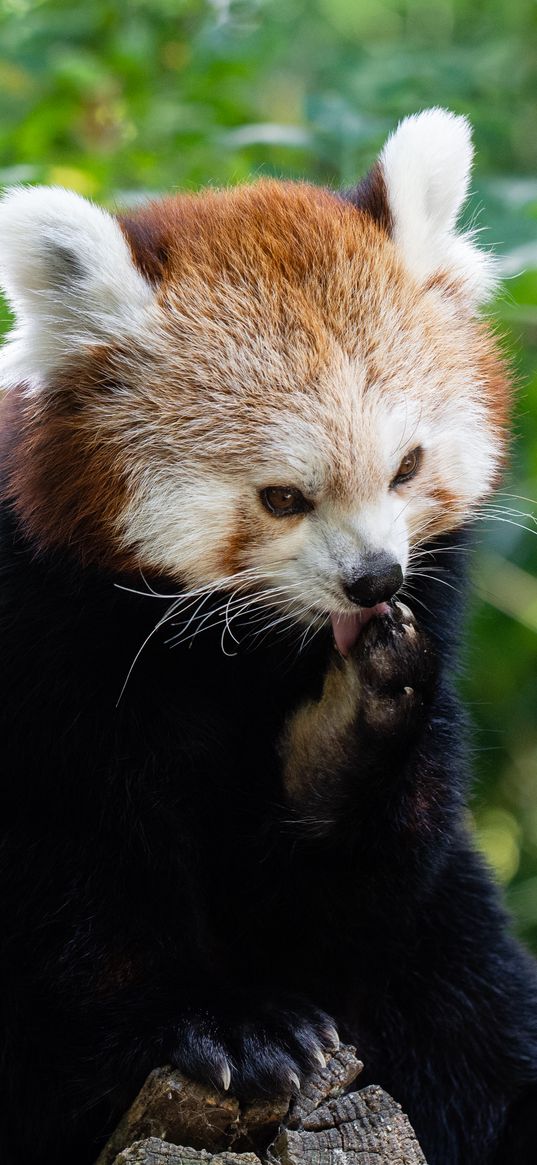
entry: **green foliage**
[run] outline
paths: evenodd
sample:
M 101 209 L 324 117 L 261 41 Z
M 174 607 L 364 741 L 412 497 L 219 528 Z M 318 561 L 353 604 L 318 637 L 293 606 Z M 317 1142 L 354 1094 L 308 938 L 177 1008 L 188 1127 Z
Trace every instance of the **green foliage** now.
M 537 506 L 537 462 L 537 135 L 535 131 L 535 99 L 537 8 L 532 0 L 211 0 L 90 0 L 1 0 L 0 5 L 0 182 L 35 181 L 63 184 L 111 203 L 132 201 L 149 192 L 235 182 L 263 173 L 306 178 L 335 185 L 351 183 L 369 165 L 384 137 L 400 116 L 437 103 L 468 114 L 474 123 L 479 165 L 470 210 L 487 229 L 482 241 L 499 248 L 508 277 L 495 309 L 521 383 L 513 466 L 500 503 L 515 513 L 495 511 L 480 526 L 471 640 L 463 684 L 475 721 L 475 765 L 479 782 L 474 808 L 479 840 L 508 888 L 523 933 L 537 946 Z
M 294 176 L 303 174 L 334 183 L 351 181 L 372 158 L 386 131 L 402 113 L 437 103 L 468 113 L 478 126 L 481 167 L 488 173 L 536 172 L 537 140 L 533 126 L 536 7 L 530 0 L 465 2 L 448 0 L 272 0 L 98 0 L 78 5 L 66 0 L 3 0 L 0 16 L 0 161 L 7 180 L 16 176 L 49 181 L 65 170 L 78 171 L 78 185 L 100 196 L 204 182 L 233 182 L 261 169 Z

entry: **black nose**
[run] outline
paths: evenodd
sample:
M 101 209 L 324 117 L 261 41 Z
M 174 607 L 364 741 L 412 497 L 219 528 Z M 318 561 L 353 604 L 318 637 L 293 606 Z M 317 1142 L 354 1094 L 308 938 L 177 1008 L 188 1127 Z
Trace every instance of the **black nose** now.
M 399 563 L 391 563 L 380 569 L 361 576 L 344 585 L 344 589 L 347 596 L 351 601 L 361 606 L 370 607 L 389 599 L 396 593 L 403 583 L 403 574 Z

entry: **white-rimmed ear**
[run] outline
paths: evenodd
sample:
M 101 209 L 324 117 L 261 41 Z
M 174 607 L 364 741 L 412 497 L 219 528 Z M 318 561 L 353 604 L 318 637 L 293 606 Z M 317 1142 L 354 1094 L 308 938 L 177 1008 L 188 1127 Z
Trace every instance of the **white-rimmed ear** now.
M 9 190 L 0 202 L 0 284 L 15 315 L 15 325 L 0 356 L 0 382 L 6 386 L 24 382 L 30 389 L 46 384 L 57 370 L 77 351 L 87 346 L 136 335 L 143 326 L 154 299 L 154 290 L 135 266 L 125 237 L 113 216 L 75 193 L 60 188 L 34 187 Z
M 391 220 L 391 233 L 409 271 L 423 284 L 436 275 L 445 275 L 456 284 L 469 302 L 475 305 L 489 297 L 495 285 L 495 262 L 491 255 L 476 248 L 472 233 L 456 233 L 456 221 L 468 192 L 473 156 L 470 125 L 466 119 L 439 108 L 434 108 L 404 119 L 387 141 L 379 158 Z

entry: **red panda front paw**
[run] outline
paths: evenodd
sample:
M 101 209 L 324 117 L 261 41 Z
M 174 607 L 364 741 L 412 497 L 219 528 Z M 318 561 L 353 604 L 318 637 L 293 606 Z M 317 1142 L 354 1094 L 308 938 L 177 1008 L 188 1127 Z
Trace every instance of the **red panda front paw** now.
M 246 1099 L 268 1096 L 289 1095 L 299 1090 L 304 1077 L 326 1062 L 326 1055 L 338 1049 L 339 1039 L 334 1023 L 326 1013 L 301 1003 L 281 1007 L 267 1005 L 247 1015 L 237 1015 L 229 1012 L 219 1015 L 200 1009 L 187 1013 L 166 1044 L 166 1055 L 174 1066 L 191 1078 Z
M 355 657 L 360 681 L 360 718 L 366 730 L 377 735 L 399 736 L 412 733 L 423 719 L 434 689 L 437 670 L 436 654 L 429 638 L 420 628 L 408 607 L 395 600 L 387 613 L 376 617 L 369 622 L 361 635 Z

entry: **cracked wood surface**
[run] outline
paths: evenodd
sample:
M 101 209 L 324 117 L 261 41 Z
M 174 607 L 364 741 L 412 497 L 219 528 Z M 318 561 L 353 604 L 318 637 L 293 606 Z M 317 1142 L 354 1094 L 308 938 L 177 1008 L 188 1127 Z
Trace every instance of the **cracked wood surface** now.
M 270 1165 L 426 1165 L 425 1160 L 408 1120 L 394 1100 L 377 1086 L 370 1086 L 362 1090 L 328 1102 L 306 1117 L 297 1129 L 284 1127 L 267 1154 Z
M 352 1047 L 341 1047 L 322 1068 L 306 1080 L 299 1095 L 241 1105 L 236 1098 L 190 1081 L 172 1068 L 162 1068 L 152 1072 L 95 1165 L 427 1165 L 410 1124 L 397 1103 L 377 1086 L 370 1086 L 358 1092 L 348 1092 L 363 1068 Z
M 144 1141 L 137 1142 L 128 1149 L 121 1152 L 116 1159 L 116 1165 L 260 1165 L 259 1158 L 251 1154 L 244 1154 L 226 1153 L 214 1155 L 205 1151 L 178 1147 L 157 1138 L 151 1138 Z

